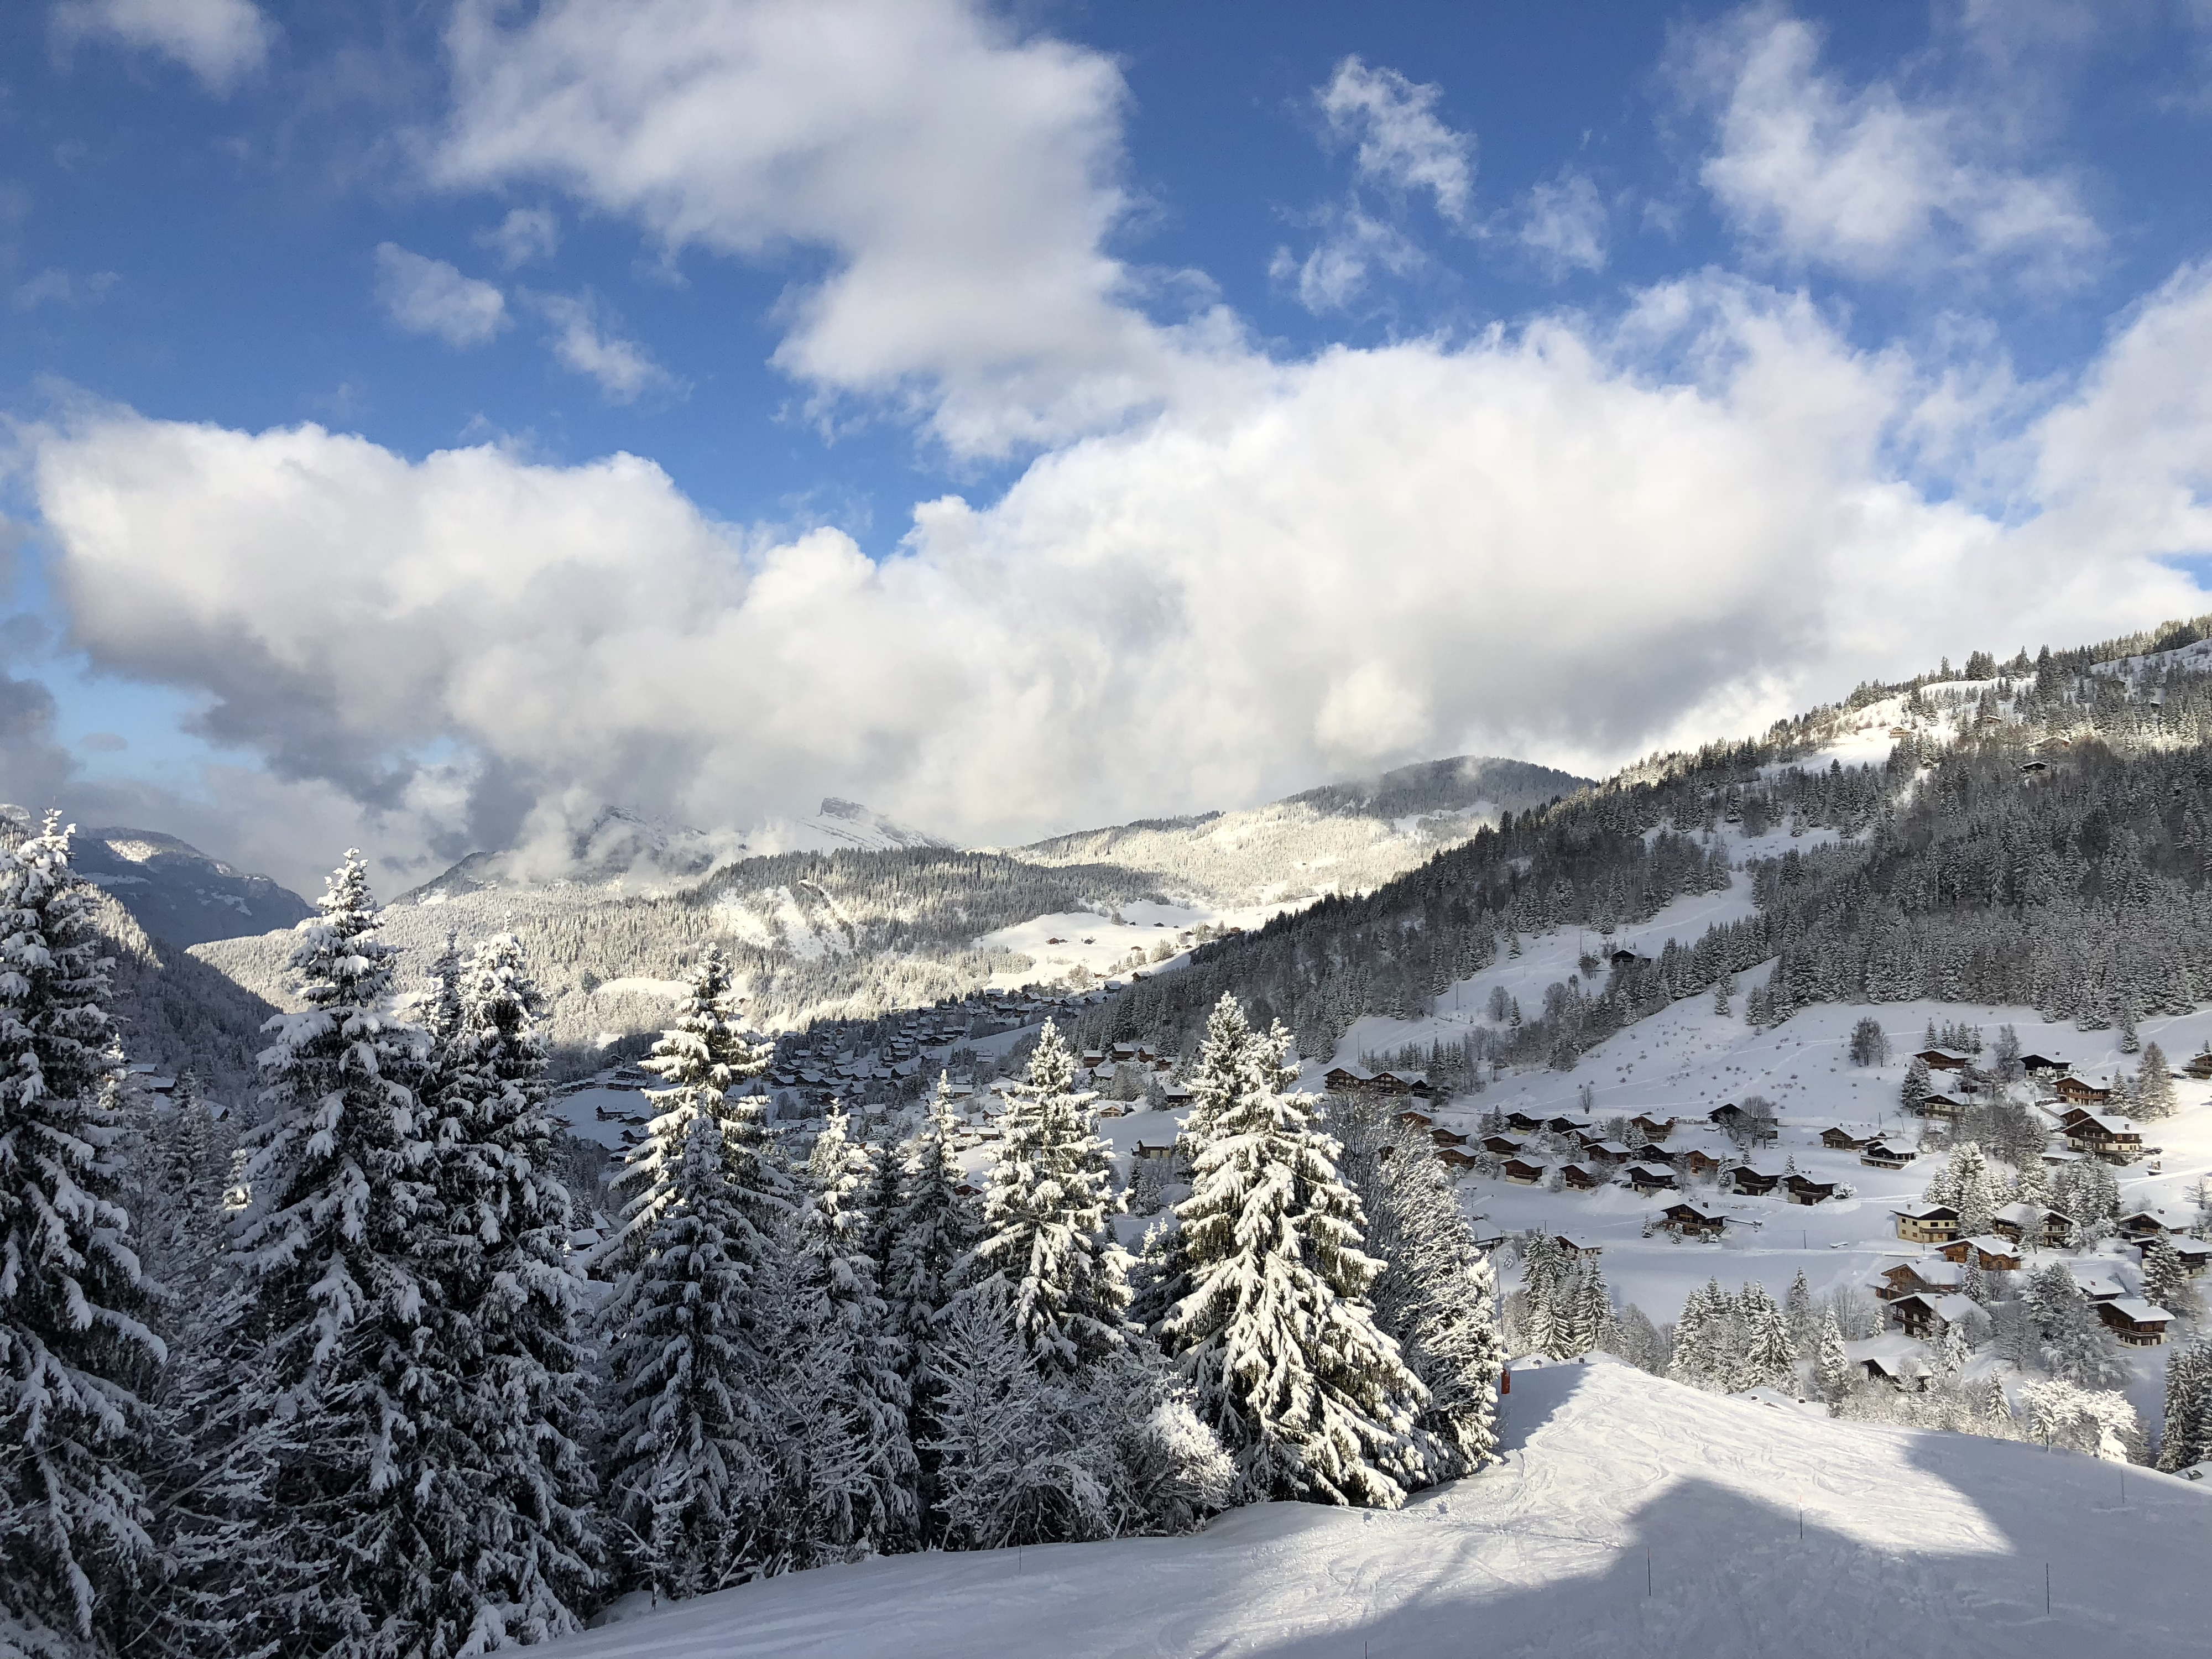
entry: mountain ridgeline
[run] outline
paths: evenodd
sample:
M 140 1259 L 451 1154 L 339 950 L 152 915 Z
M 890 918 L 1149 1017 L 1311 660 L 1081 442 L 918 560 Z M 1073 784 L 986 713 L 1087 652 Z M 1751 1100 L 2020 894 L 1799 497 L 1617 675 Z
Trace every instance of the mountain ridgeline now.
M 1571 1066 L 1579 1054 L 1650 1012 L 1772 960 L 1772 975 L 1746 1000 L 1750 1018 L 1777 1023 L 1811 1002 L 1933 999 L 2023 1004 L 2096 1030 L 2212 1000 L 2212 656 L 2210 618 L 2081 651 L 1970 662 L 1969 671 L 1862 687 L 1843 703 L 1779 723 L 1761 739 L 1652 758 L 1589 792 L 1501 821 L 1368 895 L 1332 898 L 1198 951 L 1188 970 L 1145 981 L 1085 1018 L 1085 1042 L 1146 1039 L 1186 1049 L 1224 990 L 1292 1027 L 1304 1053 L 1325 1055 L 1362 1015 L 1406 1016 L 1511 951 L 1517 936 L 1570 925 L 1607 937 L 1641 927 L 1674 898 L 1729 884 L 1722 829 L 1759 839 L 1747 860 L 1756 912 L 1615 968 L 1587 957 L 1583 974 L 1548 988 L 1541 1007 L 1480 1023 L 1455 1056 L 1474 1080 L 1483 1060 Z M 1881 763 L 1847 765 L 1829 749 L 1868 749 L 1867 736 L 1890 738 Z

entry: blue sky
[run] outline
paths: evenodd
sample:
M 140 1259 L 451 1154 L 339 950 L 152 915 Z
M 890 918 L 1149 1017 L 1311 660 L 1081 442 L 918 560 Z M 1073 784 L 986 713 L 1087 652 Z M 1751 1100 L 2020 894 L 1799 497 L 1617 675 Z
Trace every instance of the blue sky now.
M 1924 7 L 767 4 L 258 6 L 246 0 L 63 0 L 0 16 L 0 378 L 12 571 L 0 795 L 172 830 L 297 883 L 353 839 L 410 878 L 478 845 L 559 834 L 611 800 L 710 824 L 746 824 L 839 793 L 975 841 L 1247 800 L 1425 755 L 1479 748 L 1587 768 L 1751 726 L 1941 654 L 2080 641 L 2196 609 L 2209 532 L 2212 17 L 2200 4 L 1944 3 Z

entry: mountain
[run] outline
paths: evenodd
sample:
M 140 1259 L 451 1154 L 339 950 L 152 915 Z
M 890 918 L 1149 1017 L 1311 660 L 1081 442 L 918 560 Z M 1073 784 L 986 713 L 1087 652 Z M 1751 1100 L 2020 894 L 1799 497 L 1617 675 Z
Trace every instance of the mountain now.
M 80 873 L 108 893 L 153 937 L 179 947 L 283 929 L 313 914 L 310 902 L 269 878 L 240 872 L 171 836 L 134 828 L 99 828 L 78 831 L 72 843 L 72 864 Z
M 732 1654 L 951 1659 L 971 1654 L 1306 1656 L 1691 1655 L 1718 1659 L 1858 1659 L 1872 1654 L 2075 1656 L 2116 1632 L 2144 1659 L 2203 1651 L 2202 1557 L 2212 1528 L 2212 1493 L 2177 1478 L 2128 1468 L 2124 1504 L 2112 1464 L 2021 1443 L 1851 1424 L 1774 1397 L 1703 1395 L 1597 1355 L 1589 1362 L 1516 1370 L 1504 1406 L 1504 1465 L 1420 1495 L 1396 1513 L 1280 1502 L 1231 1511 L 1199 1534 L 967 1554 L 929 1552 L 786 1575 L 616 1620 L 545 1648 L 546 1659 L 715 1659 Z

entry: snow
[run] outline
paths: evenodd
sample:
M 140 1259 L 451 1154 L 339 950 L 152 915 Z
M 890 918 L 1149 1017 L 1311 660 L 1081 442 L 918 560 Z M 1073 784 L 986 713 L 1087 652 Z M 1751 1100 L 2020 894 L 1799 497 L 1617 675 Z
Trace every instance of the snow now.
M 1834 1422 L 1775 1396 L 1720 1399 L 1656 1379 L 1604 1358 L 1516 1372 L 1504 1413 L 1507 1463 L 1386 1514 L 1277 1504 L 1231 1512 L 1199 1535 L 971 1554 L 908 1555 L 789 1576 L 672 1606 L 548 1646 L 548 1659 L 724 1659 L 725 1656 L 948 1656 L 983 1654 L 1297 1656 L 1708 1655 L 1712 1659 L 1948 1653 L 2058 1659 L 2121 1648 L 2141 1659 L 2203 1653 L 2202 1562 L 2212 1543 L 2212 1493 L 2189 1481 L 2013 1443 Z
M 1193 941 L 1185 936 L 1202 924 L 1255 930 L 1282 911 L 1301 908 L 1307 900 L 1291 904 L 1274 903 L 1235 908 L 1137 901 L 1120 907 L 1117 917 L 1092 911 L 1062 912 L 1034 917 L 978 937 L 975 948 L 1014 951 L 1030 957 L 1036 965 L 1028 969 L 1001 971 L 990 981 L 990 988 L 1013 989 L 1030 983 L 1057 980 L 1079 964 L 1097 977 L 1125 976 L 1132 971 L 1155 973 L 1183 966 Z M 1133 970 L 1127 960 L 1133 949 L 1150 953 L 1163 940 L 1175 948 L 1176 956 Z

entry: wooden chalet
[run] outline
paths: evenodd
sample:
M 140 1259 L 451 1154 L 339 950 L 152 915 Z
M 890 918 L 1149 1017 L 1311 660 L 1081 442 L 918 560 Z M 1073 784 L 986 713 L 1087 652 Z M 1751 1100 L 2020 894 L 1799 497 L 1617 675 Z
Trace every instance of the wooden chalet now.
M 2208 1265 L 2212 1265 L 2212 1243 L 2179 1235 L 2166 1236 L 2163 1241 L 2177 1259 L 2185 1274 L 2193 1277 L 2203 1272 Z M 2153 1236 L 2132 1241 L 2141 1255 L 2147 1259 L 2152 1248 L 2162 1241 Z
M 1577 1137 L 1588 1127 L 1576 1119 L 1564 1115 L 1556 1115 L 1544 1120 L 1541 1127 L 1553 1134 L 1566 1138 Z
M 1931 1340 L 1941 1337 L 1952 1324 L 1971 1324 L 1988 1319 L 1981 1305 L 1960 1291 L 1937 1296 L 1924 1292 L 1913 1292 L 1892 1300 L 1889 1306 L 1900 1330 L 1918 1340 Z
M 1425 1130 L 1431 1128 L 1434 1120 L 1427 1115 L 1417 1110 L 1408 1109 L 1399 1111 L 1394 1115 L 1395 1121 L 1399 1124 L 1416 1129 Z
M 1835 1196 L 1838 1182 L 1822 1182 L 1798 1172 L 1786 1176 L 1783 1182 L 1789 1202 L 1796 1205 L 1811 1206 L 1830 1200 Z
M 1474 1169 L 1479 1164 L 1479 1158 L 1457 1147 L 1445 1146 L 1438 1149 L 1437 1157 L 1449 1167 L 1457 1172 Z M 1382 1150 L 1387 1152 L 1395 1149 L 1386 1147 Z
M 1556 1234 L 1553 1237 L 1564 1257 L 1570 1260 L 1587 1257 L 1593 1258 L 1603 1255 L 1603 1245 L 1586 1239 L 1579 1240 L 1565 1234 Z
M 1613 951 L 1608 958 L 1610 966 L 1616 970 L 1620 970 L 1650 965 L 1651 959 L 1631 949 L 1624 948 Z
M 2114 1225 L 2119 1235 L 2128 1242 L 2147 1241 L 2164 1237 L 2168 1231 L 2166 1224 L 2158 1214 L 2148 1210 L 2141 1210 L 2117 1217 Z
M 2130 1120 L 2085 1110 L 2068 1113 L 2060 1128 L 2070 1149 L 2120 1164 L 2132 1162 L 2142 1153 L 2142 1139 L 2139 1127 Z
M 2197 1080 L 2212 1080 L 2212 1052 L 2197 1054 L 2186 1061 L 2182 1069 L 2186 1075 Z
M 1929 1093 L 1919 1103 L 1920 1115 L 1929 1117 L 1952 1120 L 1970 1109 L 1969 1103 L 1942 1093 Z
M 2124 1297 L 2096 1304 L 2099 1317 L 2121 1343 L 2136 1346 L 2163 1346 L 2174 1316 L 2163 1308 L 2136 1297 Z
M 2071 1261 L 2065 1263 L 2068 1272 L 2086 1300 L 2094 1304 L 2122 1298 L 2129 1293 L 2108 1264 L 2093 1259 Z
M 1651 1142 L 1662 1142 L 1669 1136 L 1677 1121 L 1673 1116 L 1661 1121 L 1645 1114 L 1639 1114 L 1630 1121 L 1641 1130 Z
M 1972 1262 L 1984 1271 L 2017 1272 L 2021 1267 L 2023 1259 L 2015 1243 L 1991 1233 L 1965 1238 L 1955 1238 L 1941 1246 L 1940 1252 L 1945 1260 L 1963 1264 Z
M 1998 1209 L 1992 1217 L 1991 1231 L 2018 1244 L 2063 1247 L 2071 1232 L 2072 1218 L 2060 1211 L 2016 1200 Z
M 1727 1224 L 1725 1218 L 1690 1202 L 1679 1202 L 1667 1206 L 1661 1212 L 1661 1225 L 1667 1231 L 1682 1237 L 1719 1238 Z
M 2056 1080 L 2055 1090 L 2060 1100 L 2072 1103 L 2087 1105 L 2102 1105 L 2109 1103 L 2112 1097 L 2112 1090 L 2094 1086 L 2080 1079 L 2063 1074 Z
M 1433 1097 L 1434 1089 L 1424 1073 L 1387 1070 L 1376 1074 L 1369 1087 L 1370 1092 L 1386 1096 L 1408 1096 L 1424 1098 Z
M 2025 1075 L 2031 1079 L 2052 1079 L 2064 1074 L 2071 1069 L 2069 1062 L 2037 1054 L 2027 1054 L 2021 1056 L 2019 1062 Z
M 1634 1155 L 1632 1150 L 1623 1143 L 1612 1140 L 1601 1140 L 1583 1148 L 1586 1158 L 1610 1166 L 1616 1166 L 1630 1160 Z
M 1923 1062 L 1930 1072 L 1951 1072 L 1966 1070 L 1971 1063 L 1968 1058 L 1935 1048 L 1917 1052 L 1911 1057 Z
M 1707 1114 L 1708 1121 L 1717 1127 L 1725 1129 L 1732 1126 L 1745 1116 L 1741 1108 L 1735 1103 L 1727 1103 L 1715 1109 Z
M 1521 1133 L 1532 1133 L 1542 1127 L 1542 1121 L 1524 1112 L 1516 1110 L 1506 1115 L 1504 1121 L 1506 1127 Z
M 1866 1166 L 1886 1169 L 1901 1169 L 1917 1157 L 1917 1150 L 1877 1139 L 1870 1142 L 1861 1150 L 1860 1162 Z
M 1706 1176 L 1718 1175 L 1722 1163 L 1717 1157 L 1700 1148 L 1690 1146 L 1669 1160 L 1679 1172 L 1693 1176 Z
M 1546 1166 L 1516 1157 L 1506 1159 L 1500 1169 L 1503 1178 L 1510 1183 L 1522 1185 L 1535 1185 L 1542 1180 L 1546 1173 Z
M 1339 1066 L 1328 1070 L 1322 1079 L 1326 1091 L 1342 1094 L 1365 1092 L 1372 1079 L 1370 1074 L 1352 1067 Z
M 1561 1166 L 1560 1174 L 1563 1184 L 1568 1189 L 1577 1191 L 1592 1191 L 1607 1183 L 1601 1174 L 1593 1172 L 1579 1164 L 1570 1163 Z
M 1626 1184 L 1640 1195 L 1648 1195 L 1658 1192 L 1676 1189 L 1676 1179 L 1672 1170 L 1641 1164 L 1632 1164 L 1625 1173 L 1624 1179 Z
M 1836 1151 L 1858 1151 L 1874 1144 L 1875 1137 L 1856 1137 L 1839 1125 L 1823 1131 L 1820 1139 L 1823 1147 Z
M 1500 1158 L 1510 1157 L 1522 1151 L 1524 1143 L 1513 1137 L 1501 1133 L 1494 1133 L 1485 1137 L 1479 1143 L 1485 1151 Z
M 1954 1206 L 1923 1204 L 1894 1209 L 1897 1236 L 1904 1241 L 1922 1243 L 1942 1243 L 1949 1242 L 1957 1236 L 1959 1213 Z
M 1878 1298 L 1887 1303 L 1907 1295 L 1919 1294 L 1939 1297 L 1960 1291 L 1964 1284 L 1964 1267 L 1936 1256 L 1898 1264 L 1885 1270 L 1873 1288 Z
M 1740 1165 L 1728 1172 L 1729 1182 L 1735 1192 L 1747 1196 L 1771 1195 L 1779 1184 L 1781 1177 L 1777 1174 L 1762 1173 L 1748 1165 Z
M 1934 1376 L 1933 1367 L 1925 1358 L 1911 1353 L 1876 1352 L 1866 1354 L 1860 1364 L 1868 1381 L 1887 1382 L 1901 1392 L 1926 1392 Z
M 1151 1143 L 1139 1139 L 1133 1149 L 1133 1158 L 1141 1161 L 1153 1160 L 1168 1161 L 1175 1158 L 1176 1148 L 1176 1142 L 1172 1140 L 1162 1143 Z

